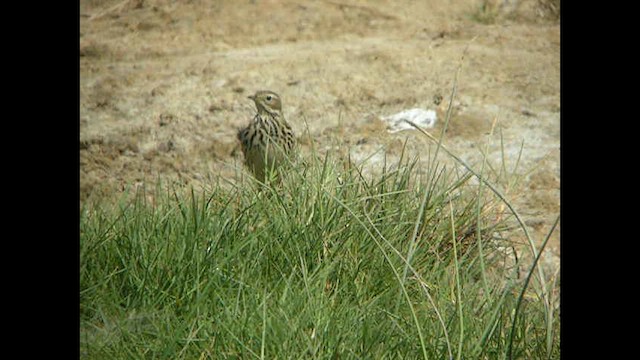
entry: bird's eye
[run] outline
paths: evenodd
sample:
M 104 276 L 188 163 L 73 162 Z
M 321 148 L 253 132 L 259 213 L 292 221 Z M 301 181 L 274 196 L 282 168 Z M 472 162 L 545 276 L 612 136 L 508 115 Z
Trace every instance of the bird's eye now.
M 266 99 L 267 101 L 271 101 L 272 100 L 272 96 L 271 95 L 267 95 Z

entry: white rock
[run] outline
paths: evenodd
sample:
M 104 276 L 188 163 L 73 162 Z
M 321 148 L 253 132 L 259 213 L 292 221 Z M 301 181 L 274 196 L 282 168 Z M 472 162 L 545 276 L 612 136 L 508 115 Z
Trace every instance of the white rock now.
M 423 128 L 430 128 L 434 127 L 437 119 L 436 111 L 432 110 L 427 110 L 419 108 L 415 108 L 413 109 L 405 110 L 401 112 L 380 118 L 387 123 L 388 132 L 393 133 L 404 130 L 411 129 L 416 129 L 404 120 L 408 120 Z

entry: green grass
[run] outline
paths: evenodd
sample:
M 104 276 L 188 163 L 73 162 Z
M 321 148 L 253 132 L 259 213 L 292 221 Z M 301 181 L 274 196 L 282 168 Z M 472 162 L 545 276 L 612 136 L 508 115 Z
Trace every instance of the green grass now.
M 501 169 L 482 165 L 475 175 L 430 160 L 427 168 L 419 169 L 414 159 L 383 166 L 378 175 L 362 175 L 362 169 L 338 161 L 329 156 L 292 170 L 279 186 L 261 190 L 247 179 L 233 186 L 212 184 L 210 189 L 189 189 L 160 185 L 153 189 L 139 189 L 113 202 L 85 205 L 80 214 L 80 354 L 85 359 L 165 358 L 170 359 L 392 359 L 454 359 L 559 358 L 559 319 L 549 302 L 547 286 L 531 266 L 527 278 L 518 277 L 512 257 L 502 249 L 513 245 L 502 237 L 514 214 L 501 212 L 507 200 L 495 194 L 506 175 Z M 487 181 L 470 181 L 480 176 Z
M 483 0 L 475 9 L 470 15 L 471 19 L 478 22 L 482 24 L 494 24 L 500 15 L 500 10 L 499 6 L 496 2 L 487 0 Z

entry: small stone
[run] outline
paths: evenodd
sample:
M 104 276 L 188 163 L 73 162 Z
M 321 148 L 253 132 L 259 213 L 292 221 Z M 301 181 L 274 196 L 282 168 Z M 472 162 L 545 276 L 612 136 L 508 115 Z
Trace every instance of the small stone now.
M 160 127 L 166 126 L 167 125 L 171 123 L 175 119 L 174 115 L 173 115 L 169 113 L 164 113 L 160 115 L 159 121 L 158 123 Z
M 212 113 L 223 110 L 224 109 L 221 105 L 217 104 L 213 104 L 209 106 L 208 110 L 211 114 Z

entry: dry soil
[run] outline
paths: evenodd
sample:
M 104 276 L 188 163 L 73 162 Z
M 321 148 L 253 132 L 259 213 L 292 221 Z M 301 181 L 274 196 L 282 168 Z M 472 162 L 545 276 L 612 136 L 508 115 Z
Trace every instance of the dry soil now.
M 82 202 L 113 195 L 129 187 L 151 184 L 159 180 L 198 184 L 219 177 L 233 181 L 241 169 L 241 153 L 236 150 L 236 130 L 247 123 L 255 110 L 247 96 L 260 89 L 271 89 L 282 96 L 285 114 L 306 149 L 312 144 L 320 151 L 334 150 L 370 164 L 383 157 L 398 157 L 405 139 L 414 154 L 427 153 L 430 142 L 413 130 L 389 133 L 380 118 L 414 107 L 437 110 L 439 122 L 431 132 L 439 135 L 458 68 L 457 91 L 444 144 L 467 161 L 477 165 L 486 146 L 489 161 L 510 171 L 520 159 L 516 171 L 522 180 L 516 188 L 505 189 L 539 243 L 559 213 L 560 113 L 560 32 L 557 1 L 407 0 L 252 0 L 187 1 L 141 0 L 80 0 L 80 173 Z M 559 265 L 559 231 L 555 232 L 542 260 L 548 274 L 555 274 Z

